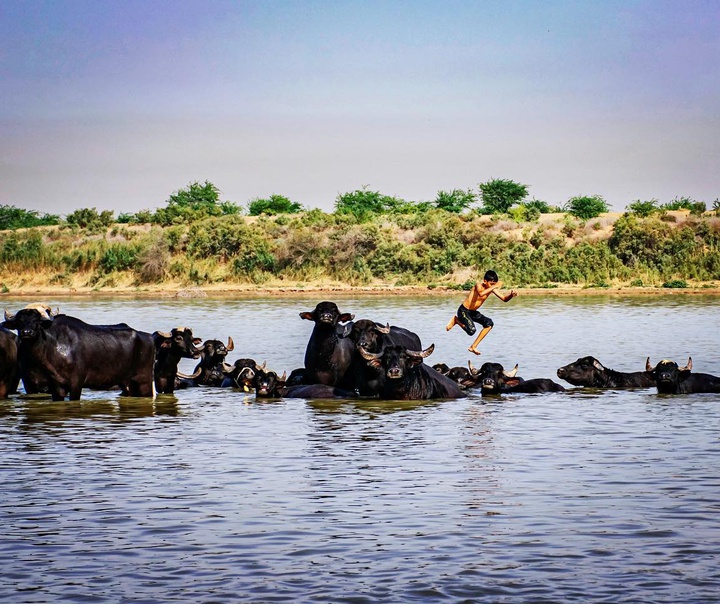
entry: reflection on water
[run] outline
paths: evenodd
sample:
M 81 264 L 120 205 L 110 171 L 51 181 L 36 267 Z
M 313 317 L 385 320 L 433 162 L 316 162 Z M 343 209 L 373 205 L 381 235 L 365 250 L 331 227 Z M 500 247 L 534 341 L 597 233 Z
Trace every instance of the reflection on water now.
M 441 600 L 477 602 L 714 601 L 720 588 L 717 466 L 720 456 L 720 397 L 716 395 L 661 397 L 651 390 L 621 391 L 575 390 L 565 393 L 435 402 L 255 400 L 254 396 L 229 389 L 195 388 L 153 400 L 121 398 L 115 393 L 85 391 L 80 403 L 54 402 L 42 397 L 16 397 L 0 402 L 0 466 L 4 483 L 0 501 L 0 598 L 9 602 L 88 601 L 396 602 Z M 714 297 L 556 299 L 537 296 L 485 307 L 497 326 L 484 342 L 482 359 L 520 366 L 525 377 L 554 377 L 556 367 L 590 353 L 617 370 L 636 370 L 647 357 L 693 357 L 697 370 L 720 374 L 719 318 Z M 236 357 L 252 357 L 282 371 L 300 366 L 311 325 L 297 316 L 320 300 L 73 300 L 47 301 L 95 324 L 124 321 L 149 331 L 187 324 L 202 338 L 233 336 Z M 468 335 L 443 330 L 458 304 L 457 298 L 399 298 L 339 299 L 340 310 L 417 330 L 425 344 L 436 343 L 433 363 L 467 364 Z M 5 303 L 12 311 L 27 302 Z

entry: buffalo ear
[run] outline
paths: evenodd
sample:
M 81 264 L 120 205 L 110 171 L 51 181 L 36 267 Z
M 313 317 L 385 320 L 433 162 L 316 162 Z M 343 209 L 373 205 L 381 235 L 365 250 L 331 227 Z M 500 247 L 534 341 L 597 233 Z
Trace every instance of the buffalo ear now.
M 193 338 L 192 343 L 193 341 L 193 344 L 197 346 L 197 345 L 202 344 L 202 339 L 200 338 Z
M 304 311 L 299 313 L 300 318 L 306 320 L 314 321 L 315 317 L 313 312 Z
M 521 380 L 518 378 L 511 378 L 505 380 L 505 385 L 508 387 L 514 387 L 520 384 Z
M 350 313 L 341 313 L 338 319 L 338 322 L 344 322 L 342 323 L 348 322 L 353 320 L 355 315 Z

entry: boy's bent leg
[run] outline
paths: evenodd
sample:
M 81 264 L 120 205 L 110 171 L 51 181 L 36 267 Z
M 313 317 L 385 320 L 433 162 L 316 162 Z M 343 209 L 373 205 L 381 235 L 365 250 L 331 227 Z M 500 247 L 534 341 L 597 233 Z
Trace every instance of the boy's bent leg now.
M 491 330 L 493 326 L 488 326 L 483 328 L 476 339 L 473 343 L 468 349 L 471 352 L 477 355 L 482 354 L 476 349 L 479 344 Z
M 453 316 L 446 326 L 446 331 L 448 331 L 452 329 L 457 323 L 457 320 L 455 315 L 453 315 Z

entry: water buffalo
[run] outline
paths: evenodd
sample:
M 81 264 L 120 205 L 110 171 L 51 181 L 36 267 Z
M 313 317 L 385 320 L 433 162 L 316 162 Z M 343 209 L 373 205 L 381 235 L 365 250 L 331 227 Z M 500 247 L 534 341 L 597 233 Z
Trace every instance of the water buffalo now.
M 54 401 L 62 400 L 67 396 L 72 400 L 79 400 L 83 387 L 106 389 L 119 386 L 123 395 L 147 397 L 153 397 L 153 380 L 154 348 L 152 336 L 147 333 L 134 330 L 125 324 L 109 325 L 90 325 L 77 318 L 53 312 L 45 305 L 34 305 L 11 315 L 6 312 L 3 327 L 17 331 L 20 339 L 18 350 L 19 370 L 26 392 L 31 393 L 49 391 Z
M 720 393 L 720 377 L 704 373 L 692 373 L 692 358 L 688 358 L 688 364 L 684 367 L 679 367 L 676 362 L 669 360 L 662 360 L 653 368 L 648 357 L 646 364 L 646 370 L 653 375 L 658 392 L 662 394 L 718 393 Z
M 252 382 L 256 372 L 261 369 L 265 370 L 265 363 L 261 366 L 254 360 L 250 358 L 243 358 L 235 360 L 233 364 L 223 363 L 222 370 L 224 378 L 221 387 L 236 387 L 248 392 L 253 388 Z
M 192 381 L 191 385 L 202 386 L 221 386 L 225 378 L 223 371 L 224 362 L 228 353 L 234 351 L 234 343 L 231 337 L 228 337 L 228 342 L 226 346 L 222 341 L 214 339 L 205 341 L 201 347 L 200 356 L 200 361 L 196 367 L 192 375 L 186 375 L 178 372 L 178 377 Z
M 311 321 L 315 324 L 306 348 L 304 363 L 306 371 L 305 379 L 309 383 L 318 383 L 342 387 L 353 390 L 355 386 L 353 376 L 350 370 L 353 357 L 354 343 L 347 336 L 350 329 L 338 324 L 352 321 L 355 315 L 340 312 L 336 304 L 328 301 L 324 301 L 317 304 L 313 311 L 298 313 L 302 319 Z
M 453 399 L 465 396 L 458 384 L 425 364 L 423 360 L 429 356 L 434 349 L 434 343 L 426 349 L 421 351 L 408 350 L 404 345 L 394 345 L 385 347 L 382 352 L 373 353 L 360 348 L 361 355 L 371 365 L 384 371 L 386 377 L 380 397 L 387 400 Z
M 11 331 L 4 328 L 0 328 L 0 399 L 5 399 L 10 394 L 16 393 L 19 382 L 18 361 L 18 337 Z
M 258 369 L 252 381 L 257 398 L 279 398 L 283 397 L 316 399 L 323 398 L 354 398 L 357 394 L 337 387 L 324 384 L 307 384 L 291 386 L 287 385 L 285 372 L 279 378 L 276 372 Z
M 485 362 L 475 374 L 483 395 L 489 395 L 507 393 L 534 393 L 557 392 L 566 391 L 563 386 L 545 378 L 536 378 L 527 380 L 517 377 L 517 364 L 510 372 L 506 372 L 500 363 Z
M 194 338 L 191 329 L 186 327 L 172 328 L 171 333 L 154 332 L 152 336 L 155 344 L 156 352 L 156 359 L 154 373 L 155 386 L 158 393 L 172 394 L 175 388 L 178 370 L 178 364 L 181 358 L 199 358 L 201 350 L 196 347 L 203 341 L 199 338 Z
M 380 353 L 385 347 L 393 345 L 401 345 L 411 350 L 422 350 L 421 340 L 417 334 L 404 328 L 382 324 L 366 319 L 362 319 L 353 323 L 350 331 L 347 337 L 353 342 L 355 349 L 353 353 L 352 368 L 354 383 L 361 396 L 377 396 L 382 392 L 385 379 L 385 375 L 382 369 L 367 363 L 360 350 L 373 353 Z
M 595 358 L 591 356 L 587 356 L 578 359 L 574 362 L 557 369 L 557 376 L 575 386 L 582 386 L 600 388 L 647 388 L 655 385 L 655 377 L 648 371 L 644 371 L 625 373 L 606 368 Z

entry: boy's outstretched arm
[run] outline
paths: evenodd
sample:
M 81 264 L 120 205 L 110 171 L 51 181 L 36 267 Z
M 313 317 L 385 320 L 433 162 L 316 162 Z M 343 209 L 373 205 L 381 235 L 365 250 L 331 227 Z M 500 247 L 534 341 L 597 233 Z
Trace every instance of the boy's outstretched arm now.
M 493 293 L 504 302 L 507 302 L 518 295 L 516 290 L 512 290 L 508 293 L 503 295 L 495 291 Z

